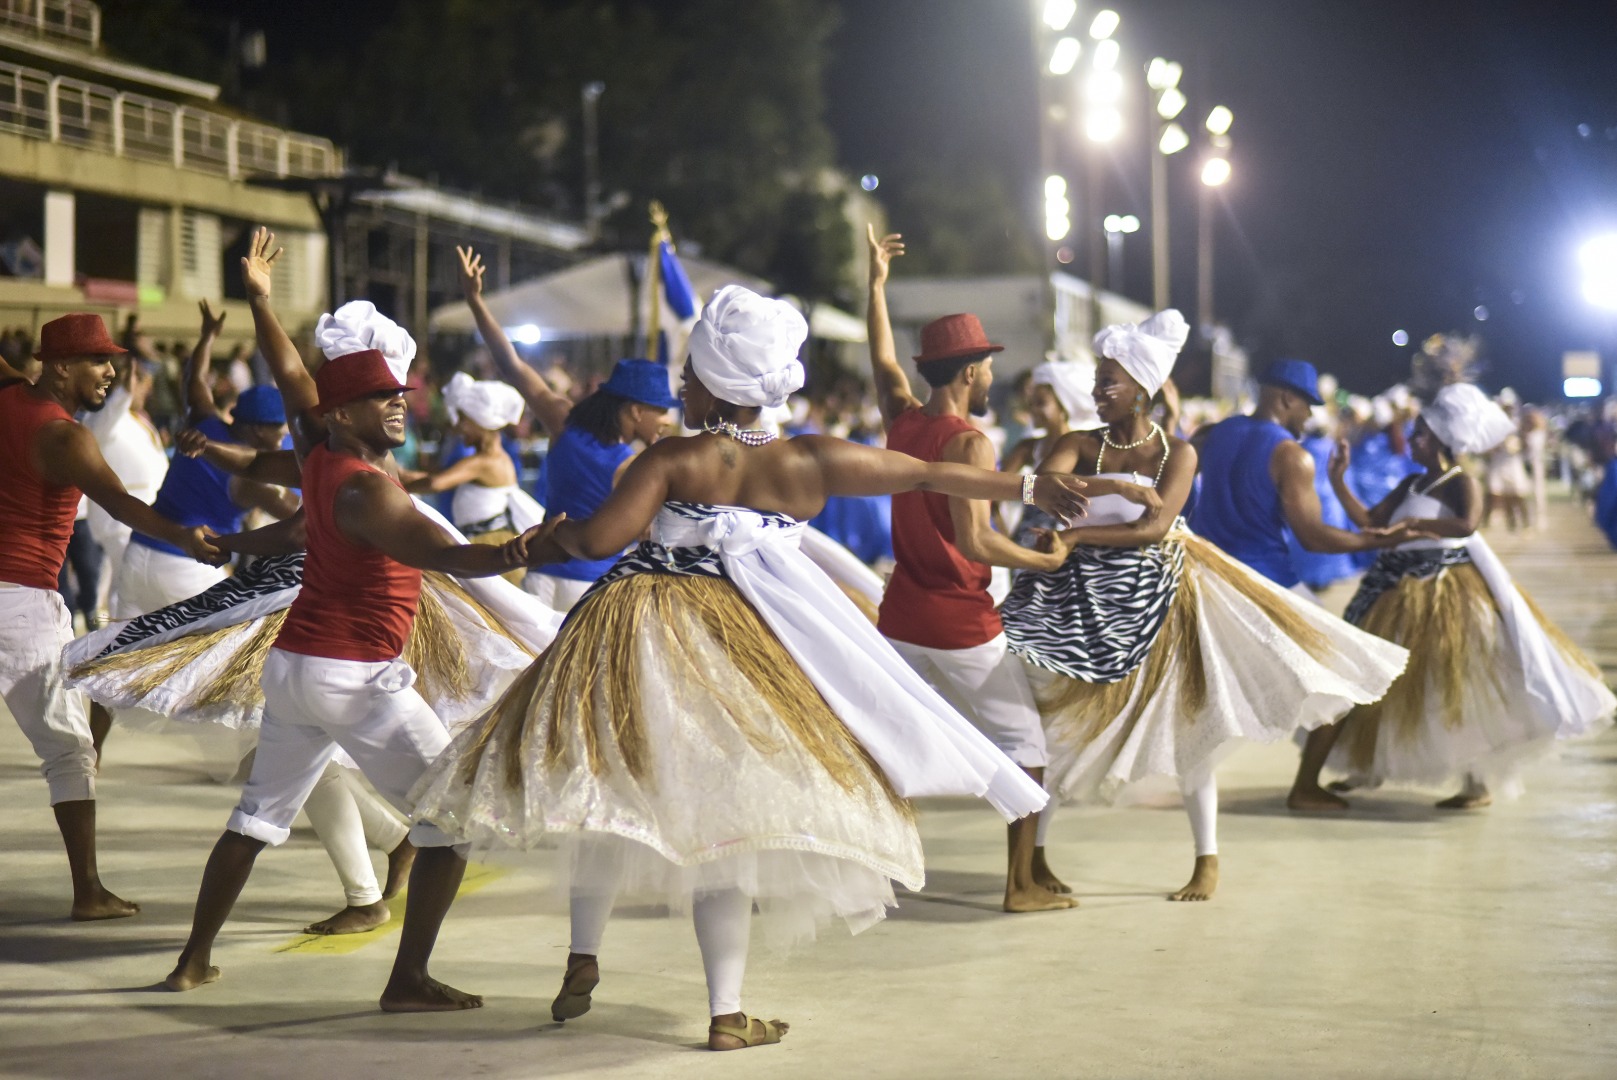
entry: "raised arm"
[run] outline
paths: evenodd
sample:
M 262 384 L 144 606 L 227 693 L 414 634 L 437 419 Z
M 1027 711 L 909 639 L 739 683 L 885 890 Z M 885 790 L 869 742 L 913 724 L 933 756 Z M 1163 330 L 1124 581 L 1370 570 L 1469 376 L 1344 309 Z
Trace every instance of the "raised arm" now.
M 908 378 L 899 362 L 891 328 L 885 289 L 892 259 L 905 253 L 900 233 L 877 238 L 872 225 L 867 225 L 867 239 L 869 258 L 869 281 L 867 317 L 868 345 L 876 394 L 884 425 L 889 426 L 898 415 L 921 404 L 912 392 Z
M 105 461 L 92 434 L 79 423 L 57 422 L 46 426 L 33 446 L 37 457 L 34 466 L 49 485 L 74 485 L 113 518 L 139 532 L 174 545 L 199 561 L 216 564 L 222 561 L 222 554 L 209 542 L 214 533 L 205 526 L 183 527 L 156 512 L 150 505 L 128 494 L 118 476 Z
M 415 507 L 409 495 L 386 477 L 371 472 L 353 476 L 341 486 L 334 501 L 336 523 L 344 535 L 355 541 L 370 544 L 397 561 L 421 570 L 436 571 L 460 577 L 483 577 L 501 574 L 525 565 L 529 541 L 542 542 L 555 527 L 556 523 L 539 526 L 501 546 L 459 543 Z
M 242 260 L 243 280 L 254 321 L 257 345 L 281 394 L 291 422 L 289 426 L 296 450 L 301 457 L 326 436 L 325 423 L 313 411 L 318 401 L 318 393 L 313 376 L 309 372 L 295 346 L 280 324 L 271 307 L 273 263 L 283 250 L 274 245 L 274 234 L 261 226 L 253 235 L 248 254 Z
M 480 256 L 469 247 L 457 247 L 461 268 L 460 278 L 463 294 L 485 344 L 500 370 L 502 377 L 521 392 L 529 408 L 551 438 L 559 437 L 573 406 L 570 399 L 554 390 L 534 368 L 522 360 L 483 299 L 482 292 L 485 267 Z
M 225 313 L 214 316 L 206 298 L 199 301 L 201 324 L 199 337 L 185 368 L 184 381 L 188 413 L 188 423 L 195 425 L 206 419 L 217 418 L 219 414 L 211 386 L 211 364 L 212 350 L 224 323 Z

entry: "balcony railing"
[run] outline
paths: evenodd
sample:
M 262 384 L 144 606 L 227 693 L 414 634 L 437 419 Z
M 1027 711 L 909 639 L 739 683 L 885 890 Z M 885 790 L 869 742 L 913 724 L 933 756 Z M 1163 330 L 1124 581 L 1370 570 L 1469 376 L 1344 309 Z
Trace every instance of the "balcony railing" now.
M 236 119 L 223 114 L 126 92 L 0 61 L 0 129 L 35 138 L 237 179 L 257 174 L 285 177 L 322 177 L 341 172 L 341 155 L 329 140 Z
M 98 5 L 87 0 L 0 0 L 0 29 L 42 38 L 54 38 L 94 48 L 100 44 L 101 13 Z

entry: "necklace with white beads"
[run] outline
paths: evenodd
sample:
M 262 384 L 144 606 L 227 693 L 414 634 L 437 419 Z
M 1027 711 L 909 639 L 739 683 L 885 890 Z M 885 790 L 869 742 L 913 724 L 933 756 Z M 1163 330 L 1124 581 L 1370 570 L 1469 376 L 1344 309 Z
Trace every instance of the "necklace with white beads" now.
M 1153 483 L 1153 487 L 1160 488 L 1162 478 L 1171 449 L 1169 441 L 1164 430 L 1157 423 L 1152 422 L 1150 429 L 1144 437 L 1132 443 L 1120 444 L 1112 441 L 1109 429 L 1102 429 L 1102 445 L 1097 455 L 1096 468 L 1097 475 L 1104 472 L 1103 464 L 1105 451 L 1109 448 L 1119 451 L 1128 451 L 1145 445 L 1155 438 L 1161 438 L 1163 453 Z

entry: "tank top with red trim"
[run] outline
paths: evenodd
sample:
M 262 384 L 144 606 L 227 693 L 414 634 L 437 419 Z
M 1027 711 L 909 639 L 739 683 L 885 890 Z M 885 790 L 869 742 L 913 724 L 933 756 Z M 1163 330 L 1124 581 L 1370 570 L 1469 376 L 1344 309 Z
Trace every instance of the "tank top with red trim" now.
M 82 492 L 76 487 L 47 484 L 34 465 L 33 442 L 46 423 L 74 420 L 60 404 L 36 397 L 27 383 L 17 381 L 0 389 L 0 531 L 0 580 L 30 587 L 54 591 L 72 533 Z
M 303 504 L 307 522 L 307 547 L 302 584 L 273 647 L 303 655 L 364 662 L 387 662 L 401 657 L 413 626 L 422 582 L 422 572 L 396 561 L 373 546 L 352 541 L 342 534 L 335 519 L 334 498 L 345 481 L 361 472 L 381 472 L 351 454 L 329 450 L 324 444 L 315 447 L 303 462 Z
M 893 547 L 896 565 L 880 605 L 878 630 L 890 639 L 931 649 L 963 649 L 985 644 L 1004 630 L 988 589 L 991 573 L 989 566 L 968 559 L 957 549 L 947 496 L 934 492 L 908 492 L 893 496 L 892 515 Z M 927 462 L 937 461 L 948 443 L 961 434 L 976 430 L 964 417 L 930 416 L 917 407 L 899 415 L 888 430 L 887 447 Z

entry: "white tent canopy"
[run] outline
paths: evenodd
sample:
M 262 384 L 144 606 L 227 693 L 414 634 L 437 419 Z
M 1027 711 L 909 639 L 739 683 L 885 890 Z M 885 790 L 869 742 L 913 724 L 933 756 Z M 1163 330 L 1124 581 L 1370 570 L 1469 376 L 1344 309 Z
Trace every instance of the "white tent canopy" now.
M 487 295 L 485 300 L 503 328 L 536 326 L 542 339 L 627 336 L 634 322 L 635 291 L 630 275 L 630 255 L 619 253 L 595 257 L 573 266 Z M 681 262 L 699 298 L 705 299 L 727 284 L 739 284 L 767 295 L 774 292 L 770 283 L 727 266 L 697 258 L 681 257 Z M 810 314 L 811 331 L 816 337 L 840 341 L 865 341 L 863 322 L 834 308 L 817 304 Z M 469 309 L 463 301 L 437 308 L 428 321 L 432 332 L 471 332 L 476 329 Z

